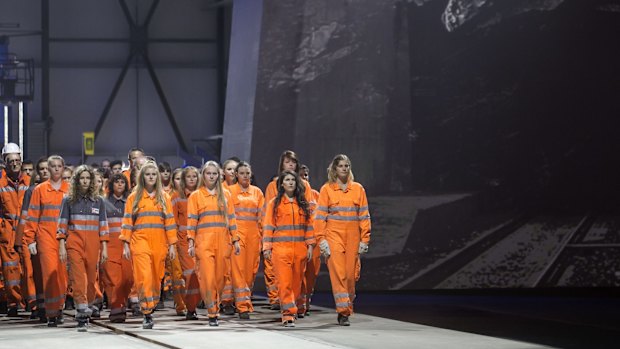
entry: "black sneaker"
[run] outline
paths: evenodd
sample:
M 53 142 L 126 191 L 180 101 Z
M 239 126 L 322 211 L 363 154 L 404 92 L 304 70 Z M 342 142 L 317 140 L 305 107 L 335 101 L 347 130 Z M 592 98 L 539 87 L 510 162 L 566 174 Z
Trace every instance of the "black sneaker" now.
M 235 313 L 235 309 L 233 305 L 224 305 L 223 310 L 224 315 L 234 315 Z
M 36 311 L 32 311 L 30 315 L 30 319 L 32 320 L 33 319 L 37 319 L 39 318 L 38 311 L 34 310 Z
M 59 316 L 57 318 L 57 323 L 60 324 L 64 324 L 65 320 L 64 318 L 64 314 L 61 312 Z
M 18 315 L 18 311 L 17 307 L 11 307 L 8 309 L 7 316 L 10 317 L 17 317 Z
M 273 303 L 270 305 L 270 309 L 273 310 L 280 310 L 280 304 L 278 303 Z
M 132 316 L 137 317 L 141 317 L 142 315 L 141 308 L 140 310 L 140 305 L 137 303 L 132 303 L 131 306 Z
M 247 312 L 243 312 L 239 313 L 239 319 L 245 320 L 249 320 L 250 318 L 250 313 L 246 311 Z
M 288 328 L 295 327 L 295 322 L 292 320 L 288 320 L 283 322 L 283 326 Z
M 96 306 L 92 306 L 91 308 L 92 312 L 91 314 L 91 318 L 99 319 L 101 317 L 99 308 Z
M 1 303 L 0 301 L 0 314 L 6 314 L 8 311 L 8 303 L 6 301 L 2 301 Z
M 297 318 L 300 319 L 304 318 L 305 317 L 305 313 L 297 313 Z
M 78 332 L 87 332 L 88 323 L 88 319 L 86 318 L 78 318 L 77 321 L 78 322 L 77 329 Z
M 39 308 L 37 312 L 37 316 L 39 317 L 39 322 L 42 323 L 47 323 L 48 321 L 47 316 L 46 318 L 46 313 L 45 308 Z
M 64 309 L 67 310 L 74 310 L 75 308 L 74 301 L 72 296 L 67 296 L 66 298 L 65 305 Z
M 57 327 L 58 323 L 57 322 L 57 317 L 50 317 L 49 319 L 48 317 L 47 326 L 50 327 Z
M 218 319 L 216 318 L 209 318 L 209 326 L 214 327 L 215 327 L 219 326 Z
M 342 315 L 343 314 L 338 314 L 338 324 L 341 326 L 350 326 L 350 322 L 349 321 L 348 316 Z
M 188 311 L 185 315 L 186 320 L 198 320 L 198 317 L 196 311 Z
M 152 329 L 154 324 L 153 320 L 152 315 L 148 314 L 145 314 L 144 316 L 142 325 L 143 329 Z

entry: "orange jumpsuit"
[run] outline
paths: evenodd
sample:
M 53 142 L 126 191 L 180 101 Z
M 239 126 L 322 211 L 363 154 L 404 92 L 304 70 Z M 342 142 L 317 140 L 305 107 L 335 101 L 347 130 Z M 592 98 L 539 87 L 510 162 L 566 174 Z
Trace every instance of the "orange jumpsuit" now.
M 125 211 L 122 222 L 120 240 L 130 243 L 134 275 L 134 284 L 137 291 L 141 309 L 144 315 L 152 313 L 160 298 L 161 284 L 165 269 L 165 261 L 169 245 L 175 244 L 177 240 L 176 225 L 169 196 L 165 194 L 165 208 L 158 203 L 155 198 L 151 198 L 144 190 L 140 199 L 135 190 L 128 198 L 125 207 Z M 132 213 L 134 199 L 138 201 L 138 212 Z
M 251 296 L 256 274 L 260 260 L 260 254 L 262 234 L 262 210 L 264 206 L 264 197 L 262 192 L 258 187 L 250 185 L 246 191 L 238 184 L 229 187 L 234 206 L 238 233 L 243 243 L 240 247 L 240 255 L 232 255 L 232 280 L 234 289 L 235 301 L 235 305 L 239 312 L 249 312 L 253 311 L 253 306 L 251 302 Z
M 123 243 L 120 239 L 122 220 L 124 213 L 126 198 L 117 199 L 113 195 L 109 195 L 105 202 L 110 238 L 107 246 L 108 254 L 108 259 L 102 269 L 103 272 L 101 276 L 104 281 L 106 293 L 108 297 L 110 312 L 109 318 L 111 321 L 122 320 L 126 319 L 127 300 L 133 284 L 132 265 L 130 260 L 123 258 Z
M 299 206 L 296 199 L 290 202 L 284 195 L 274 214 L 275 199 L 271 200 L 267 206 L 263 226 L 264 231 L 262 251 L 271 250 L 274 269 L 276 277 L 282 317 L 282 321 L 294 320 L 298 312 L 302 312 L 305 307 L 305 299 L 300 291 L 306 266 L 308 246 L 316 243 L 313 231 L 313 216 L 305 217 L 303 211 Z
M 345 190 L 341 190 L 337 183 L 327 183 L 321 189 L 315 219 L 315 232 L 319 244 L 324 238 L 328 242 L 331 254 L 327 261 L 333 293 L 336 305 L 336 310 L 340 315 L 349 316 L 353 313 L 353 303 L 355 296 L 356 268 L 358 267 L 359 249 L 360 241 L 368 244 L 370 240 L 371 222 L 368 207 L 368 203 L 364 188 L 357 182 L 349 181 Z
M 240 239 L 237 233 L 236 221 L 233 204 L 228 190 L 223 191 L 226 201 L 226 212 L 219 211 L 217 194 L 210 194 L 206 188 L 202 187 L 190 195 L 188 202 L 188 213 L 187 230 L 188 238 L 195 240 L 196 261 L 198 265 L 198 278 L 200 286 L 200 294 L 207 308 L 209 318 L 217 318 L 219 314 L 219 304 L 225 287 L 226 259 L 230 259 L 232 250 L 231 241 Z
M 14 248 L 18 223 L 24 195 L 28 188 L 30 181 L 30 176 L 21 173 L 15 182 L 10 179 L 7 174 L 3 170 L 0 180 L 0 217 L 1 221 L 0 232 L 0 259 L 4 280 L 5 292 L 9 308 L 16 308 L 22 301 L 22 297 L 20 288 L 21 280 L 20 256 Z
M 45 309 L 47 317 L 56 317 L 60 315 L 63 308 L 67 286 L 67 274 L 66 265 L 59 260 L 59 244 L 56 237 L 63 196 L 67 194 L 70 185 L 62 180 L 59 190 L 54 189 L 49 180 L 40 184 L 34 189 L 28 210 L 28 220 L 25 227 L 23 240 L 25 249 L 31 243 L 36 241 L 42 277 Z
M 24 195 L 21 213 L 19 223 L 16 230 L 16 246 L 22 246 L 20 254 L 21 259 L 22 275 L 21 283 L 22 287 L 22 296 L 30 307 L 31 311 L 37 310 L 39 306 L 44 307 L 44 301 L 42 276 L 38 259 L 38 255 L 32 257 L 27 246 L 23 246 L 23 234 L 28 217 L 28 208 L 30 204 L 30 200 L 35 186 L 31 185 Z
M 270 304 L 275 304 L 279 303 L 278 296 L 277 282 L 275 278 L 275 274 L 273 270 L 273 261 L 264 259 L 264 275 L 265 283 Z M 277 196 L 278 191 L 277 184 L 277 180 L 274 179 L 267 187 L 265 191 L 265 205 Z M 305 187 L 305 197 L 307 202 L 310 203 L 311 212 L 314 208 L 316 203 L 311 193 L 312 189 L 308 181 L 303 180 Z
M 309 311 L 311 299 L 313 294 L 316 281 L 318 275 L 320 270 L 321 261 L 320 256 L 320 249 L 317 248 L 313 250 L 313 254 L 312 259 L 308 261 L 303 281 L 302 282 L 302 295 L 305 299 L 305 312 Z M 312 194 L 314 202 L 318 202 L 319 192 L 313 189 L 311 189 Z M 312 213 L 315 214 L 316 212 Z
M 72 288 L 77 317 L 88 317 L 94 304 L 97 300 L 97 292 L 96 287 L 98 280 L 97 276 L 100 252 L 100 242 L 109 241 L 109 233 L 105 206 L 102 198 L 98 196 L 94 199 L 87 197 L 79 197 L 71 204 L 68 199 L 64 199 L 59 221 L 57 239 L 66 239 L 66 247 L 69 266 L 69 277 Z
M 226 266 L 225 273 L 224 279 L 225 277 L 225 285 L 220 299 L 223 306 L 233 306 L 234 302 L 234 297 L 232 277 L 232 255 L 225 259 Z M 225 190 L 230 192 L 230 188 L 226 181 L 222 181 L 222 185 Z
M 177 223 L 177 234 L 178 240 L 177 245 L 178 259 L 180 263 L 185 284 L 184 299 L 185 305 L 189 312 L 195 312 L 197 306 L 200 301 L 200 288 L 198 280 L 198 276 L 195 270 L 195 262 L 188 252 L 189 247 L 187 233 L 187 198 L 181 198 L 179 194 L 175 192 L 171 198 L 175 220 Z M 186 190 L 186 197 L 192 193 Z

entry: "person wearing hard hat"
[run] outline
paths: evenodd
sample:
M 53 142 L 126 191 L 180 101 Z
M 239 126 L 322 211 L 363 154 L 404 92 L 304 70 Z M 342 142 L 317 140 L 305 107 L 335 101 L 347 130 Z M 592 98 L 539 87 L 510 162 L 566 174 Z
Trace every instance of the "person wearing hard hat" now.
M 20 147 L 14 143 L 7 143 L 2 150 L 2 157 L 6 165 L 6 169 L 2 171 L 2 175 L 0 179 L 0 217 L 1 221 L 0 232 L 0 260 L 2 267 L 2 272 L 4 276 L 5 290 L 8 306 L 8 316 L 18 316 L 18 306 L 22 300 L 20 287 L 21 281 L 20 258 L 18 253 L 15 249 L 15 230 L 18 225 L 24 195 L 30 182 L 30 177 L 26 174 L 22 174 L 21 169 L 22 160 Z

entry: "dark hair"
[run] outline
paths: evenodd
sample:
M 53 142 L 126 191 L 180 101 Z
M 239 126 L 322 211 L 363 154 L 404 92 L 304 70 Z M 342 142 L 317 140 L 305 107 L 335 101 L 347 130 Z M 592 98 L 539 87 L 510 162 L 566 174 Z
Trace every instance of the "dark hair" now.
M 100 167 L 99 163 L 95 162 L 93 163 L 89 166 L 93 169 L 98 169 Z
M 123 162 L 120 160 L 114 160 L 110 162 L 110 168 L 114 167 L 116 165 L 121 165 L 122 168 Z
M 296 153 L 290 150 L 286 150 L 281 154 L 279 163 L 278 172 L 279 174 L 283 169 L 284 159 L 287 158 L 294 160 L 297 164 L 295 172 L 299 172 L 300 167 L 300 163 Z
M 44 162 L 47 162 L 48 160 L 48 158 L 46 157 L 41 157 L 37 162 L 35 167 L 35 171 L 39 172 L 39 165 Z
M 129 193 L 130 189 L 130 187 L 126 177 L 122 174 L 113 174 L 109 180 L 108 183 L 108 197 L 112 196 L 114 192 L 114 183 L 118 180 L 122 180 L 125 184 L 125 189 L 122 195 L 123 197 L 127 197 Z
M 138 151 L 142 153 L 144 156 L 145 154 L 145 153 L 143 149 L 138 147 L 135 147 L 131 148 L 128 152 L 128 159 L 129 159 L 132 152 Z
M 242 167 L 246 167 L 251 168 L 251 166 L 248 162 L 244 161 L 239 161 L 238 164 L 235 169 L 235 172 L 238 172 L 239 168 Z
M 172 170 L 170 164 L 167 162 L 160 162 L 158 165 L 158 169 L 160 172 L 164 172 L 162 171 L 167 170 L 167 172 L 172 172 Z
M 24 160 L 22 162 L 22 166 L 25 165 L 33 165 L 33 161 L 29 159 Z
M 286 176 L 291 175 L 295 177 L 296 187 L 293 195 L 304 214 L 306 218 L 307 223 L 310 216 L 310 212 L 309 205 L 305 198 L 305 184 L 301 180 L 298 174 L 294 172 L 286 170 L 281 173 L 278 178 L 277 183 L 278 194 L 277 195 L 274 202 L 273 215 L 276 216 L 277 207 L 278 207 L 285 192 L 282 186 L 283 181 Z

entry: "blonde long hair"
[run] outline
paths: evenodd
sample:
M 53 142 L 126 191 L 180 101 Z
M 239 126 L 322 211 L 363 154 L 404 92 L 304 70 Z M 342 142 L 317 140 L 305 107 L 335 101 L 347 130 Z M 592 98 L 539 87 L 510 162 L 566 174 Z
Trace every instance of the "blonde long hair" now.
M 215 167 L 218 172 L 217 180 L 215 184 L 216 193 L 218 198 L 217 197 L 218 205 L 218 210 L 225 218 L 228 227 L 228 218 L 226 210 L 227 206 L 227 202 L 224 194 L 224 190 L 221 181 L 221 176 L 219 176 L 220 167 L 218 163 L 214 161 L 208 161 L 202 166 L 200 173 L 200 179 L 202 182 L 199 186 L 207 188 L 206 183 L 203 179 L 204 179 L 204 174 L 208 166 Z
M 344 154 L 339 154 L 335 156 L 327 170 L 328 182 L 331 183 L 336 183 L 338 178 L 336 170 L 337 166 L 340 161 L 346 161 L 349 165 L 349 173 L 347 183 L 350 181 L 354 181 L 354 176 L 352 171 L 352 167 L 350 159 Z
M 199 171 L 196 167 L 192 166 L 185 167 L 187 168 L 182 169 L 181 176 L 180 189 L 179 196 L 184 199 L 187 198 L 186 193 L 185 195 L 186 183 L 186 178 L 189 172 L 194 171 L 198 177 L 198 181 L 194 190 L 195 190 L 201 187 L 202 181 L 201 175 Z
M 74 172 L 71 178 L 69 194 L 67 196 L 67 200 L 70 204 L 74 204 L 78 199 L 81 195 L 79 188 L 80 188 L 79 180 L 82 173 L 87 171 L 90 175 L 90 183 L 88 188 L 84 196 L 85 196 L 95 201 L 98 195 L 95 191 L 95 175 L 93 169 L 86 165 L 80 165 Z M 57 158 L 52 160 L 58 160 Z
M 162 208 L 164 215 L 167 213 L 166 210 L 165 192 L 164 192 L 157 164 L 152 161 L 147 161 L 141 168 L 139 173 L 139 177 L 134 192 L 137 193 L 133 203 L 132 210 L 132 214 L 138 214 L 138 205 L 140 200 L 144 194 L 145 186 L 145 182 L 144 177 L 147 169 L 153 169 L 157 172 L 155 188 L 155 196 L 156 202 L 160 204 Z

